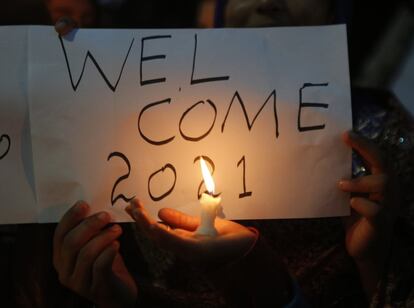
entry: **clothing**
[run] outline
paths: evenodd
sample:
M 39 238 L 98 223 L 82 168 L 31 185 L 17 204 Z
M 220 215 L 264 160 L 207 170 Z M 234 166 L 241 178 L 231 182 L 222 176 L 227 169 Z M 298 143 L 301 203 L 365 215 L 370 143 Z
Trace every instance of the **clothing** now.
M 214 301 L 214 297 L 205 293 L 181 293 L 181 298 L 179 292 L 156 286 L 152 288 L 146 284 L 140 293 L 141 295 L 138 300 L 137 307 L 161 307 L 165 306 L 182 307 L 263 307 L 267 306 L 276 307 L 287 307 L 291 308 L 304 307 L 304 302 L 297 284 L 289 275 L 275 253 L 269 247 L 264 239 L 260 238 L 259 233 L 256 229 L 250 228 L 256 235 L 256 240 L 249 251 L 245 255 L 234 261 L 228 264 L 220 264 L 212 265 L 207 268 L 202 268 L 198 267 L 198 274 L 214 285 L 217 293 L 224 297 L 223 299 Z

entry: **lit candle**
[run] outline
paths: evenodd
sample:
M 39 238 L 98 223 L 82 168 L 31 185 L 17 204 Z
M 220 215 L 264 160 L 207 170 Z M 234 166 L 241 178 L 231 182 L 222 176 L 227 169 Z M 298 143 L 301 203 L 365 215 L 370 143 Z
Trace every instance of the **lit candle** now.
M 213 237 L 217 235 L 217 231 L 214 225 L 218 207 L 221 201 L 221 197 L 217 196 L 214 196 L 215 187 L 213 179 L 203 158 L 200 158 L 200 164 L 202 173 L 204 180 L 205 185 L 207 189 L 207 192 L 203 193 L 200 200 L 201 206 L 201 214 L 200 216 L 201 220 L 200 225 L 196 231 L 196 235 L 200 235 Z

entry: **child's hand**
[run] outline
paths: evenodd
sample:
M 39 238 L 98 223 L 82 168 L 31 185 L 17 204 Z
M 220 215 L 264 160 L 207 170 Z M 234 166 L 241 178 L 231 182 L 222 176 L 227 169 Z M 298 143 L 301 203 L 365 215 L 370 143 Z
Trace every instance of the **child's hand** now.
M 356 197 L 351 198 L 350 205 L 359 215 L 352 217 L 347 223 L 346 246 L 349 254 L 357 260 L 363 260 L 385 254 L 383 250 L 389 245 L 387 239 L 391 236 L 394 221 L 396 216 L 395 214 L 397 205 L 389 204 L 385 204 L 384 199 L 384 191 L 388 176 L 385 172 L 377 147 L 367 140 L 359 136 L 352 132 L 343 134 L 344 142 L 358 152 L 366 162 L 372 174 L 365 176 L 350 180 L 340 180 L 339 187 L 344 191 L 353 193 L 366 194 L 366 196 Z
M 138 228 L 155 241 L 161 247 L 174 253 L 180 258 L 193 263 L 206 266 L 220 263 L 220 264 L 233 261 L 247 253 L 256 241 L 257 236 L 254 232 L 243 226 L 234 222 L 218 218 L 216 218 L 215 225 L 218 232 L 217 237 L 212 238 L 196 235 L 195 231 L 199 225 L 199 218 L 187 215 L 176 210 L 165 208 L 160 210 L 158 215 L 162 222 L 158 223 L 149 217 L 143 206 L 139 200 L 133 200 L 130 205 L 126 210 L 136 222 Z
M 355 213 L 345 220 L 346 232 L 346 248 L 350 256 L 354 258 L 360 271 L 367 294 L 371 294 L 381 276 L 390 246 L 393 229 L 397 214 L 399 203 L 397 199 L 398 195 L 395 191 L 387 191 L 387 200 L 384 199 L 386 185 L 392 187 L 388 183 L 390 175 L 386 173 L 384 167 L 378 148 L 368 140 L 350 132 L 343 135 L 344 142 L 358 152 L 366 162 L 371 173 L 370 175 L 365 176 L 350 180 L 341 180 L 339 183 L 339 188 L 344 191 L 364 195 L 351 198 L 350 204 Z
M 123 233 L 121 228 L 118 224 L 105 229 L 110 222 L 110 215 L 104 211 L 86 218 L 90 207 L 85 202 L 78 202 L 62 218 L 55 231 L 53 249 L 53 262 L 61 283 L 68 288 L 80 295 L 94 302 L 100 307 L 133 307 L 137 296 L 137 286 L 128 271 L 119 252 L 119 243 L 116 239 Z

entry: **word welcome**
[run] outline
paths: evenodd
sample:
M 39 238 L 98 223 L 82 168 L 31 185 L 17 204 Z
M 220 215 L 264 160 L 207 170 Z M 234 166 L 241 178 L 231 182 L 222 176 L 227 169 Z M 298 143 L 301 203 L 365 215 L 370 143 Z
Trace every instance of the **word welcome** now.
M 215 126 L 218 116 L 218 108 L 212 99 L 199 100 L 187 108 L 178 120 L 178 131 L 172 134 L 166 133 L 165 138 L 156 140 L 149 132 L 152 127 L 143 127 L 143 120 L 148 113 L 159 111 L 162 106 L 171 105 L 172 99 L 167 96 L 148 103 L 140 110 L 137 121 L 137 129 L 142 139 L 150 145 L 159 147 L 173 142 L 178 135 L 188 142 L 199 142 L 208 136 Z M 277 90 L 273 88 L 265 98 L 264 102 L 251 119 L 249 115 L 245 102 L 239 90 L 235 91 L 228 105 L 223 119 L 220 124 L 221 133 L 224 133 L 228 118 L 235 105 L 239 105 L 243 113 L 245 122 L 250 132 L 259 116 L 267 105 L 271 105 L 275 128 L 275 138 L 280 137 L 277 104 Z M 107 76 L 92 53 L 88 50 L 84 59 L 82 69 L 78 80 L 74 79 L 65 45 L 63 39 L 59 36 L 60 44 L 64 56 L 71 87 L 76 92 L 84 74 L 88 60 L 92 62 L 105 83 L 111 91 L 116 92 L 126 64 L 136 39 L 132 38 L 126 50 L 118 75 L 113 82 Z M 141 87 L 168 82 L 167 78 L 162 76 L 147 78 L 145 73 L 150 71 L 150 62 L 155 61 L 167 61 L 167 55 L 151 53 L 150 42 L 156 40 L 172 40 L 172 34 L 141 37 L 139 74 Z M 149 177 L 147 183 L 148 194 L 154 202 L 160 201 L 172 193 L 176 185 L 178 172 L 173 164 L 167 163 L 159 169 L 154 171 Z M 325 129 L 324 123 L 307 126 L 303 125 L 301 121 L 302 109 L 307 108 L 328 108 L 328 103 L 306 102 L 303 98 L 305 89 L 313 87 L 328 87 L 328 82 L 320 83 L 304 82 L 298 91 L 297 131 L 302 132 Z M 210 124 L 203 133 L 196 135 L 184 130 L 183 124 L 200 105 L 208 106 L 214 114 Z M 109 154 L 107 161 L 117 158 L 122 160 L 126 165 L 128 171 L 116 180 L 111 191 L 111 204 L 114 205 L 119 199 L 128 202 L 136 196 L 126 196 L 121 193 L 116 193 L 118 185 L 129 178 L 131 171 L 131 164 L 126 155 L 120 152 L 115 151 Z M 231 79 L 231 75 L 211 76 L 200 78 L 196 76 L 207 75 L 195 71 L 199 60 L 197 56 L 198 36 L 194 34 L 194 47 L 192 61 L 192 69 L 189 82 L 190 85 L 215 82 L 225 82 Z M 155 177 L 161 176 L 167 172 L 173 175 L 170 187 L 162 193 L 155 196 L 151 184 Z M 241 158 L 237 163 L 237 168 L 241 167 L 242 182 L 243 186 L 238 198 L 251 197 L 253 192 L 246 189 L 246 158 L 243 154 Z M 208 162 L 213 173 L 216 167 L 213 161 L 209 156 L 201 155 L 194 158 L 193 164 L 202 157 Z M 203 182 L 198 185 L 197 198 L 201 197 Z

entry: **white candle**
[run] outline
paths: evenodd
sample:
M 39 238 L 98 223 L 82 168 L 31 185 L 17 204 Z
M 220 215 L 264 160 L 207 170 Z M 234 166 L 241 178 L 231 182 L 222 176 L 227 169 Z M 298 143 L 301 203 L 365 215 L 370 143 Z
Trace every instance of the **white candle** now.
M 200 163 L 205 185 L 207 189 L 208 193 L 203 193 L 200 200 L 201 206 L 201 214 L 200 216 L 201 220 L 200 225 L 196 231 L 196 235 L 200 235 L 213 237 L 217 235 L 217 231 L 214 225 L 218 207 L 221 201 L 221 197 L 215 197 L 214 194 L 215 187 L 213 179 L 203 158 L 200 158 Z

